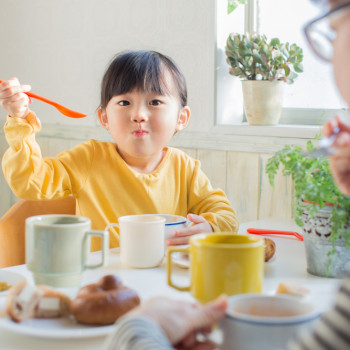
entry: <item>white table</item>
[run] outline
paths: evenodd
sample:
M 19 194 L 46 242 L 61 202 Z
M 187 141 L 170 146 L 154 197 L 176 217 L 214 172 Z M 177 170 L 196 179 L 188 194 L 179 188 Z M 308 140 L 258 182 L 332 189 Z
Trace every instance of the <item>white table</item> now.
M 279 283 L 287 281 L 302 285 L 310 290 L 310 299 L 323 311 L 329 309 L 333 304 L 336 291 L 341 280 L 316 277 L 307 273 L 305 255 L 303 243 L 293 238 L 288 238 L 269 236 L 276 242 L 276 258 L 271 262 L 265 264 L 265 275 L 263 293 L 274 294 Z M 143 301 L 151 297 L 159 295 L 164 295 L 175 298 L 193 300 L 189 292 L 180 292 L 167 286 L 166 271 L 165 263 L 160 268 L 146 269 L 130 269 L 123 267 L 120 263 L 118 249 L 111 249 L 110 254 L 110 261 L 108 266 L 102 269 L 85 271 L 83 278 L 83 284 L 95 282 L 102 276 L 108 274 L 116 274 L 121 278 L 124 284 L 136 290 Z M 50 350 L 67 349 L 71 350 L 80 349 L 88 350 L 102 348 L 105 338 L 104 336 L 87 339 L 83 338 L 75 339 L 48 339 L 20 334 L 0 328 L 0 349 L 25 349 Z M 239 232 L 244 234 L 248 227 L 301 231 L 293 222 L 282 222 L 267 220 L 241 224 Z M 188 269 L 174 268 L 174 278 L 178 284 L 188 285 Z M 31 274 L 24 265 L 6 268 L 6 270 L 17 272 L 25 276 L 28 280 L 32 280 Z M 99 259 L 99 253 L 92 253 L 92 260 Z M 0 305 L 4 304 L 5 297 L 0 297 Z

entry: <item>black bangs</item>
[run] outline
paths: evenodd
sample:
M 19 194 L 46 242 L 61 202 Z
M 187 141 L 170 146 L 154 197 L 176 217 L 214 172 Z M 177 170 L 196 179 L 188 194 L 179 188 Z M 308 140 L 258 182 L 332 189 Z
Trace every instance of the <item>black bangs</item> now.
M 101 107 L 105 108 L 109 102 L 114 96 L 127 93 L 135 89 L 140 91 L 151 92 L 163 95 L 170 93 L 165 80 L 165 71 L 169 71 L 174 80 L 179 92 L 181 103 L 183 103 L 184 95 L 183 91 L 185 90 L 185 99 L 187 104 L 187 93 L 186 84 L 181 73 L 173 62 L 165 56 L 153 51 L 128 51 L 117 55 L 113 60 L 107 70 L 102 80 L 101 95 Z

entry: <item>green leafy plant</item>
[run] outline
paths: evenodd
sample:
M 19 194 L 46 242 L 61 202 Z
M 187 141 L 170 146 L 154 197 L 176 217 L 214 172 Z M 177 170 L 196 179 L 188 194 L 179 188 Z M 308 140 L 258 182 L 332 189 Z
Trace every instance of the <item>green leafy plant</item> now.
M 270 184 L 274 187 L 274 179 L 280 167 L 284 176 L 291 176 L 294 183 L 293 204 L 293 214 L 295 222 L 300 226 L 303 226 L 302 215 L 306 209 L 310 215 L 315 215 L 318 211 L 326 205 L 332 208 L 330 222 L 332 223 L 329 241 L 334 243 L 339 238 L 345 239 L 346 247 L 350 249 L 350 197 L 343 195 L 335 184 L 330 170 L 328 157 L 312 158 L 305 155 L 305 151 L 301 147 L 286 145 L 281 150 L 276 152 L 268 161 L 265 170 L 268 176 Z M 311 151 L 316 148 L 311 141 L 308 141 L 306 151 Z M 335 247 L 333 243 L 333 248 L 329 255 L 330 257 L 335 251 Z
M 242 5 L 246 4 L 246 0 L 226 0 L 228 1 L 227 4 L 227 13 L 229 14 L 235 10 L 239 5 L 240 4 L 244 4 Z
M 244 80 L 267 80 L 271 81 L 278 80 L 282 80 L 290 84 L 292 84 L 299 73 L 303 72 L 303 67 L 302 63 L 303 57 L 303 52 L 301 48 L 295 44 L 281 43 L 278 38 L 274 38 L 268 41 L 266 35 L 230 33 L 227 39 L 226 48 L 227 63 L 231 66 L 229 73 Z

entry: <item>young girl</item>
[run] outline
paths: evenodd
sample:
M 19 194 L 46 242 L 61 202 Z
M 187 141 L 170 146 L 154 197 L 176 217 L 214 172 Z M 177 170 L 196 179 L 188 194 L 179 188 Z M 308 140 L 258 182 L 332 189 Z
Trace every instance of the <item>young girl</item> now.
M 108 130 L 115 142 L 102 142 L 95 140 L 90 140 L 60 154 L 56 157 L 42 158 L 39 146 L 35 140 L 34 134 L 40 130 L 40 123 L 34 112 L 29 110 L 26 92 L 30 90 L 29 85 L 22 85 L 14 78 L 0 84 L 0 103 L 9 115 L 4 130 L 10 147 L 5 153 L 2 164 L 5 176 L 14 193 L 21 198 L 35 200 L 51 200 L 73 195 L 76 200 L 76 214 L 88 217 L 92 220 L 92 229 L 104 229 L 108 223 L 117 222 L 120 216 L 135 214 L 164 213 L 186 216 L 194 225 L 172 233 L 172 238 L 168 239 L 168 244 L 182 244 L 187 243 L 191 235 L 202 232 L 221 231 L 237 232 L 238 224 L 236 215 L 225 195 L 221 190 L 212 188 L 208 179 L 201 170 L 199 162 L 191 158 L 181 151 L 166 146 L 174 134 L 186 127 L 190 116 L 190 110 L 187 104 L 187 90 L 184 77 L 172 60 L 162 54 L 151 51 L 129 51 L 117 55 L 111 63 L 103 78 L 101 92 L 101 103 L 97 113 L 102 126 Z M 110 247 L 119 247 L 118 232 L 112 231 L 110 237 Z M 92 238 L 92 250 L 101 250 L 99 238 Z

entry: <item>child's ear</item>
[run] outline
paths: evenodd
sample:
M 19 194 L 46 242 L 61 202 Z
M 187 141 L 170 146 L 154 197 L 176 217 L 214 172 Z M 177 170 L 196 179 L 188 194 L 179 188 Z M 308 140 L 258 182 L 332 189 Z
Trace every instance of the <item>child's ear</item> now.
M 186 106 L 182 108 L 180 112 L 176 126 L 176 131 L 179 131 L 185 129 L 188 123 L 191 113 L 190 108 L 187 106 Z
M 107 130 L 109 130 L 108 119 L 105 110 L 103 110 L 100 106 L 97 110 L 97 114 L 100 122 L 103 127 Z

